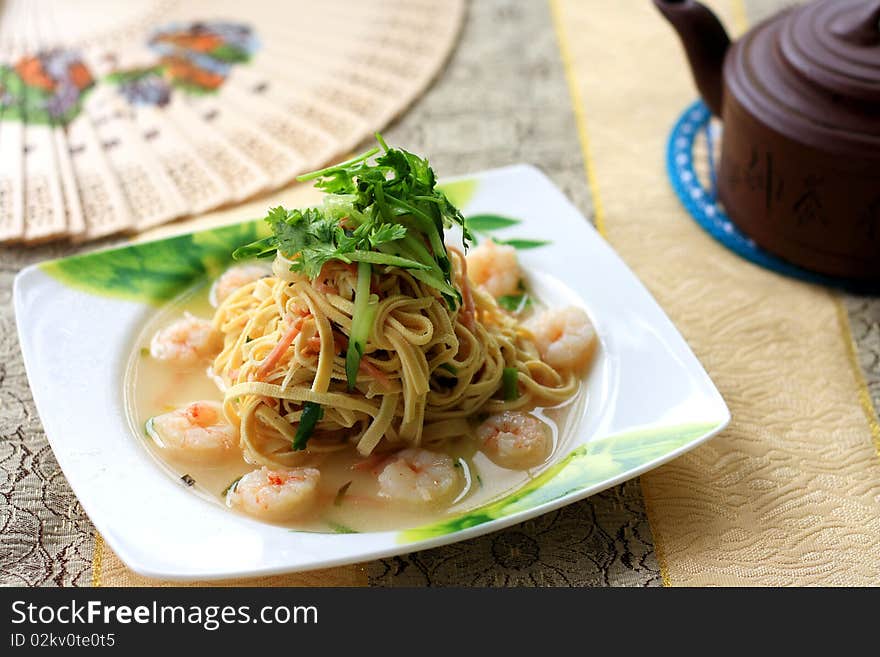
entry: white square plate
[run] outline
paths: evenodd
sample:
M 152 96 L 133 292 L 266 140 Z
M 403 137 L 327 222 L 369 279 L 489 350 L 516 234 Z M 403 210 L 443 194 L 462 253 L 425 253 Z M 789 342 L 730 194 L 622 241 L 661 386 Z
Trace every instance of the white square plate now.
M 731 418 L 723 399 L 674 326 L 634 275 L 562 193 L 534 167 L 519 165 L 450 181 L 443 187 L 466 216 L 490 214 L 518 219 L 492 232 L 497 239 L 547 240 L 547 245 L 520 250 L 520 260 L 531 289 L 550 305 L 575 304 L 587 309 L 599 335 L 600 348 L 587 382 L 588 403 L 546 468 L 523 488 L 479 508 L 426 526 L 397 531 L 333 534 L 299 532 L 250 520 L 192 493 L 161 469 L 129 426 L 124 405 L 123 374 L 138 331 L 157 306 L 206 275 L 219 273 L 228 263 L 231 249 L 256 237 L 263 224 L 246 223 L 44 263 L 24 269 L 15 279 L 14 296 L 18 329 L 31 388 L 51 446 L 82 505 L 108 544 L 132 570 L 156 578 L 197 579 L 238 577 L 326 567 L 428 548 L 494 531 L 586 497 L 675 458 L 723 429 Z

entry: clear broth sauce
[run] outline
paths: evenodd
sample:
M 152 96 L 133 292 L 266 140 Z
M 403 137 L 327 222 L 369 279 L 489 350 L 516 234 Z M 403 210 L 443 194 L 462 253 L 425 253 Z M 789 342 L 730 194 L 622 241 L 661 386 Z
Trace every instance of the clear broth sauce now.
M 478 450 L 475 436 L 467 435 L 430 449 L 445 452 L 454 458 L 463 475 L 466 486 L 448 506 L 419 508 L 400 505 L 378 497 L 377 477 L 381 464 L 372 469 L 352 469 L 354 465 L 364 460 L 353 447 L 330 454 L 320 462 L 319 502 L 309 514 L 282 525 L 305 531 L 336 532 L 381 531 L 419 526 L 463 513 L 499 498 L 521 487 L 564 454 L 573 423 L 582 413 L 586 395 L 582 385 L 577 394 L 560 406 L 531 411 L 552 428 L 553 446 L 551 454 L 542 465 L 525 471 L 505 469 L 496 465 Z M 226 507 L 225 492 L 238 478 L 258 467 L 246 461 L 243 456 L 220 465 L 208 465 L 186 461 L 169 455 L 146 434 L 145 425 L 150 418 L 200 400 L 223 401 L 223 395 L 207 374 L 207 363 L 188 365 L 154 359 L 149 352 L 150 341 L 155 332 L 182 316 L 185 311 L 202 318 L 212 318 L 213 310 L 208 300 L 209 284 L 202 284 L 188 291 L 162 308 L 149 320 L 136 340 L 126 371 L 125 384 L 126 409 L 134 432 L 166 472 L 203 498 Z M 339 490 L 348 484 L 343 495 Z

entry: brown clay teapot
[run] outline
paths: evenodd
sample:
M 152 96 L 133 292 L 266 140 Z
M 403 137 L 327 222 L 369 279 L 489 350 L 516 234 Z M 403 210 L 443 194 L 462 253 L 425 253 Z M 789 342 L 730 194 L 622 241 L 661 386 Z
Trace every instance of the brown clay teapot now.
M 824 274 L 880 282 L 880 0 L 819 0 L 784 11 L 758 25 L 732 45 L 716 15 L 694 0 L 653 0 L 657 7 L 676 29 L 684 45 L 698 89 L 712 112 L 722 119 L 724 126 L 718 180 L 719 198 L 731 219 L 761 247 L 798 265 Z

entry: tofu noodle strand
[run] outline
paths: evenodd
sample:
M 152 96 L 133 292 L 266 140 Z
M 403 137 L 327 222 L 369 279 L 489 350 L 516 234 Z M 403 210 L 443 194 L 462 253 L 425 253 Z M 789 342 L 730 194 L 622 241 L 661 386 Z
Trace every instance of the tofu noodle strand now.
M 467 281 L 464 256 L 450 247 L 454 285 L 466 301 L 452 310 L 437 289 L 416 279 L 407 269 L 391 266 L 373 266 L 370 293 L 376 296 L 375 318 L 360 361 L 354 389 L 348 390 L 346 360 L 358 276 L 356 267 L 337 260 L 326 262 L 316 280 L 290 270 L 291 261 L 277 253 L 272 275 L 248 282 L 229 294 L 216 309 L 212 325 L 223 336 L 223 349 L 211 366 L 224 391 L 224 413 L 239 432 L 247 461 L 272 468 L 289 468 L 312 464 L 321 454 L 354 445 L 362 456 L 410 447 L 429 447 L 470 432 L 469 419 L 480 414 L 557 405 L 575 394 L 579 383 L 576 372 L 552 367 L 542 360 L 535 336 L 517 318 L 504 311 L 486 290 Z M 308 403 L 320 405 L 323 411 L 304 449 L 294 449 L 297 431 Z M 516 369 L 517 396 L 504 399 L 500 394 L 504 370 Z

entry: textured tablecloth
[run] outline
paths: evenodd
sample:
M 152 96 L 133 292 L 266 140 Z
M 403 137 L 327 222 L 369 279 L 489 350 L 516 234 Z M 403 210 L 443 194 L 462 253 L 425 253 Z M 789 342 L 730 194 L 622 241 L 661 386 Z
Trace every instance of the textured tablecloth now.
M 742 262 L 706 237 L 680 208 L 666 180 L 663 163 L 665 139 L 676 115 L 695 95 L 676 37 L 647 0 L 476 1 L 471 3 L 459 45 L 438 81 L 386 135 L 387 140 L 427 154 L 441 176 L 526 161 L 541 167 L 601 229 L 678 325 L 730 405 L 734 419 L 729 430 L 699 449 L 641 478 L 510 529 L 448 547 L 347 567 L 255 581 L 266 585 L 490 585 L 827 584 L 880 584 L 880 461 L 877 450 L 880 434 L 874 409 L 880 394 L 880 300 L 850 297 L 779 277 Z M 11 304 L 11 278 L 25 264 L 74 252 L 68 245 L 0 251 L 0 584 L 101 585 L 154 584 L 130 572 L 94 533 L 52 456 L 33 406 L 15 336 Z M 276 200 L 307 203 L 314 193 L 300 187 L 170 228 L 174 230 L 250 217 Z M 785 3 L 775 0 L 718 0 L 712 3 L 734 33 Z

